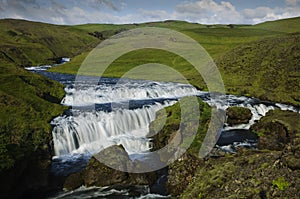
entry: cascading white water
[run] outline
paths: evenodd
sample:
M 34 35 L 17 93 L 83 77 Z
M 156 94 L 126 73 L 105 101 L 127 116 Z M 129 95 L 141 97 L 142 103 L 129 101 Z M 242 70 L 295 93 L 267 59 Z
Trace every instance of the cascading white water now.
M 231 127 L 227 126 L 223 130 L 238 129 L 249 129 L 252 124 L 257 120 L 266 115 L 267 112 L 273 109 L 278 108 L 285 110 L 297 111 L 293 107 L 281 104 L 265 104 L 256 99 L 241 96 L 239 97 L 232 95 L 211 95 L 206 92 L 202 92 L 189 85 L 173 83 L 132 80 L 126 81 L 118 84 L 115 79 L 109 79 L 99 83 L 92 83 L 88 81 L 82 81 L 75 87 L 69 85 L 66 89 L 67 94 L 62 103 L 63 104 L 75 107 L 73 110 L 74 116 L 60 116 L 52 121 L 54 128 L 52 133 L 54 141 L 55 155 L 60 156 L 75 153 L 84 153 L 88 152 L 94 154 L 107 147 L 117 144 L 122 144 L 129 154 L 140 153 L 149 150 L 149 141 L 144 137 L 148 132 L 148 126 L 155 118 L 155 112 L 167 106 L 172 105 L 175 101 L 163 104 L 159 103 L 132 110 L 122 108 L 113 110 L 111 112 L 99 111 L 83 111 L 75 108 L 77 107 L 86 106 L 97 104 L 127 102 L 134 100 L 163 99 L 177 99 L 181 97 L 195 95 L 199 96 L 210 105 L 224 110 L 231 106 L 239 106 L 248 108 L 252 111 L 253 116 L 249 123 Z
M 164 82 L 164 83 L 145 81 L 140 82 L 126 82 L 113 85 L 111 84 L 104 84 L 91 86 L 89 85 L 81 85 L 76 88 L 72 87 L 67 87 L 65 90 L 67 94 L 65 98 L 63 99 L 62 104 L 70 106 L 81 106 L 113 102 L 119 102 L 133 100 L 157 99 L 178 98 L 185 96 L 196 95 L 203 93 L 192 86 L 184 84 L 174 83 L 170 83 Z
M 89 152 L 93 154 L 98 152 L 103 149 L 116 144 L 122 144 L 128 153 L 137 153 L 144 152 L 150 149 L 148 139 L 145 138 L 148 131 L 148 126 L 155 118 L 155 112 L 165 107 L 174 104 L 174 101 L 166 103 L 163 105 L 158 103 L 152 106 L 133 110 L 118 110 L 111 112 L 98 111 L 96 112 L 85 112 L 77 114 L 77 116 L 61 116 L 55 119 L 51 122 L 55 126 L 52 132 L 53 136 L 55 150 L 55 154 L 59 156 L 68 154 L 72 152 L 79 153 Z

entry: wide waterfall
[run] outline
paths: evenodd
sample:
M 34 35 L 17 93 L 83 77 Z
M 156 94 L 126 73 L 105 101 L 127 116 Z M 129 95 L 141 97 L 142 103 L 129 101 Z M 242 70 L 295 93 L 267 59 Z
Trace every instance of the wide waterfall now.
M 99 111 L 93 112 L 82 112 L 73 116 L 61 116 L 53 120 L 51 124 L 55 125 L 52 133 L 53 135 L 55 150 L 55 154 L 59 156 L 68 154 L 72 152 L 82 153 L 85 152 L 96 153 L 103 149 L 116 144 L 122 144 L 128 153 L 137 153 L 144 152 L 150 149 L 149 142 L 145 135 L 148 133 L 148 126 L 155 118 L 155 112 L 176 102 L 167 102 L 164 104 L 160 104 L 158 103 L 154 105 L 133 110 L 122 110 L 122 109 L 110 112 Z
M 249 129 L 252 124 L 257 120 L 266 115 L 267 112 L 274 109 L 280 109 L 300 112 L 293 107 L 286 105 L 259 101 L 258 99 L 241 96 L 227 95 L 216 95 L 200 91 L 190 85 L 175 83 L 159 82 L 135 80 L 125 80 L 106 78 L 102 78 L 99 82 L 89 81 L 89 78 L 74 85 L 74 79 L 70 81 L 70 76 L 59 76 L 59 81 L 67 85 L 66 90 L 67 94 L 63 100 L 62 104 L 74 107 L 68 114 L 56 118 L 51 122 L 54 127 L 53 132 L 54 149 L 57 156 L 62 156 L 70 154 L 94 154 L 111 145 L 122 144 L 129 154 L 138 154 L 150 150 L 149 141 L 146 136 L 150 122 L 154 120 L 156 112 L 164 107 L 172 105 L 180 98 L 186 96 L 197 96 L 210 105 L 224 110 L 228 107 L 235 106 L 245 107 L 250 109 L 253 115 L 251 121 L 247 124 L 243 124 L 231 127 L 225 124 L 224 131 L 235 129 Z
M 122 102 L 132 100 L 159 99 L 163 99 L 178 98 L 186 96 L 201 94 L 202 92 L 198 90 L 192 86 L 184 84 L 167 83 L 167 82 L 162 83 L 158 82 L 144 81 L 138 81 L 129 80 L 125 81 L 120 81 L 115 84 L 107 83 L 106 82 L 99 85 L 92 85 L 85 82 L 82 83 L 76 87 L 67 87 L 65 90 L 67 94 L 65 98 L 63 99 L 62 104 L 72 106 L 82 106 L 86 105 L 106 103 L 113 102 Z

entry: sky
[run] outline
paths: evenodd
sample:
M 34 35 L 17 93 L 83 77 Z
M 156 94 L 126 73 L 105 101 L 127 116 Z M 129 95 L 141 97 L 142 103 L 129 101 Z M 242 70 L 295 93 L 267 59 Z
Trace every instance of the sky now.
M 180 20 L 205 24 L 253 24 L 280 19 L 300 16 L 300 0 L 231 0 L 0 0 L 0 18 L 13 18 L 44 22 L 56 24 L 66 24 L 71 25 L 75 24 L 98 23 L 112 23 L 116 24 L 135 23 L 170 20 Z

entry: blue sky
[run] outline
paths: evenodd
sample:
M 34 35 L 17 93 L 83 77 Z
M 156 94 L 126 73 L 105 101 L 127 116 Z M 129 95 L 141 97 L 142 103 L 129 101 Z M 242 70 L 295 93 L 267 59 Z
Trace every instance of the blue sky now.
M 119 24 L 128 23 L 136 23 L 153 21 L 174 20 L 182 20 L 206 24 L 254 24 L 266 21 L 300 16 L 300 0 L 266 0 L 264 1 L 258 0 L 182 0 L 184 1 L 177 0 L 0 0 L 0 18 L 14 18 L 31 20 L 59 24 L 73 24 L 96 23 L 115 23 Z

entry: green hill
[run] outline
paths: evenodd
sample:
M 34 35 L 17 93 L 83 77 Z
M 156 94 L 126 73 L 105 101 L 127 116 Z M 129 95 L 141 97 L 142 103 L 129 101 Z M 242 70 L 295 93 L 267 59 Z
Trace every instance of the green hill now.
M 21 20 L 8 19 L 0 20 L 0 35 L 1 39 L 0 44 L 0 51 L 1 63 L 6 62 L 13 63 L 16 65 L 28 66 L 52 63 L 58 58 L 63 57 L 72 57 L 84 51 L 87 51 L 99 43 L 98 39 L 90 35 L 85 31 L 69 26 L 61 26 Z
M 281 19 L 283 20 L 271 21 L 262 23 L 252 26 L 255 28 L 263 29 L 268 30 L 282 32 L 287 33 L 300 32 L 300 17 L 296 17 L 298 18 Z
M 292 34 L 264 39 L 238 47 L 228 52 L 218 60 L 217 64 L 221 72 L 226 89 L 230 93 L 253 96 L 266 100 L 295 104 L 300 105 L 300 67 L 300 33 L 294 33 Z

